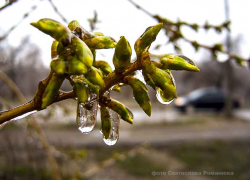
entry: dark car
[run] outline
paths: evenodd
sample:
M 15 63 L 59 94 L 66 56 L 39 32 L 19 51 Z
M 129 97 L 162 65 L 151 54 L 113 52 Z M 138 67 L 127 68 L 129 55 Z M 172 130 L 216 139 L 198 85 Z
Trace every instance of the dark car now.
M 174 103 L 176 108 L 177 108 L 182 112 L 186 112 L 189 107 L 193 108 L 196 110 L 209 110 L 222 111 L 225 106 L 226 102 L 226 93 L 220 89 L 216 88 L 204 88 L 193 91 L 186 96 L 182 97 L 176 99 Z M 240 100 L 236 99 L 233 99 L 233 107 L 236 108 L 240 107 Z

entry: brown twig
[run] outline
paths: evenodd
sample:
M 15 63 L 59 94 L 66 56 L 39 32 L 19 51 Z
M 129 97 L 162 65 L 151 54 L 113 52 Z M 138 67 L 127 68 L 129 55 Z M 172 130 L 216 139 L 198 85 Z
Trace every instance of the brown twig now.
M 50 4 L 54 10 L 60 17 L 64 22 L 68 24 L 68 20 L 64 17 L 62 13 L 60 13 L 58 9 L 54 3 L 53 4 L 52 0 L 48 0 Z
M 37 7 L 37 5 L 33 6 L 32 6 L 31 10 L 23 15 L 22 19 L 16 24 L 9 29 L 4 35 L 0 37 L 0 41 L 1 41 L 7 38 L 11 32 L 15 29 L 16 29 L 17 26 L 21 24 L 21 22 L 25 20 Z
M 8 3 L 1 7 L 0 6 L 0 11 L 1 11 L 6 8 L 8 7 L 14 3 L 18 1 L 19 0 L 10 0 Z
M 224 50 L 219 50 L 209 46 L 201 44 L 195 41 L 192 41 L 187 38 L 182 34 L 180 30 L 180 26 L 185 25 L 190 27 L 197 32 L 198 28 L 202 28 L 207 30 L 212 28 L 216 30 L 217 32 L 221 32 L 223 28 L 227 28 L 225 29 L 230 30 L 229 27 L 230 21 L 225 22 L 222 24 L 217 26 L 208 24 L 209 23 L 205 23 L 205 25 L 191 24 L 182 21 L 174 22 L 168 19 L 163 18 L 158 15 L 154 15 L 142 7 L 131 0 L 127 0 L 137 8 L 146 14 L 155 19 L 159 22 L 161 22 L 164 24 L 163 28 L 164 28 L 167 35 L 170 39 L 170 40 L 176 48 L 180 48 L 176 45 L 178 39 L 182 39 L 191 44 L 196 50 L 200 47 L 206 49 L 210 51 L 215 55 L 215 51 L 219 51 L 222 53 L 227 54 L 230 58 L 235 59 L 240 62 L 241 61 L 249 62 L 249 59 L 245 59 L 237 55 L 236 55 Z

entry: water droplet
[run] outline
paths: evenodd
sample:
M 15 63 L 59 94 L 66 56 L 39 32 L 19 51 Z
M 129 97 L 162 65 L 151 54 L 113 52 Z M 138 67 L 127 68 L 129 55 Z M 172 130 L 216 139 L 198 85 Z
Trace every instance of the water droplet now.
M 112 146 L 116 144 L 119 138 L 119 133 L 120 119 L 119 115 L 117 113 L 110 109 L 108 109 L 110 114 L 111 126 L 111 131 L 109 136 L 106 140 L 103 135 L 103 139 L 104 141 L 108 146 Z
M 91 132 L 93 130 L 96 123 L 98 106 L 98 102 L 97 99 L 96 94 L 91 93 L 89 96 L 89 98 L 88 102 L 84 103 L 79 103 L 78 101 L 77 113 L 77 117 L 76 122 L 79 128 L 78 128 L 82 133 L 87 134 Z
M 163 92 L 160 88 L 157 88 L 156 91 L 156 96 L 158 100 L 160 103 L 168 105 L 169 104 L 174 100 L 174 97 L 169 95 L 168 94 Z

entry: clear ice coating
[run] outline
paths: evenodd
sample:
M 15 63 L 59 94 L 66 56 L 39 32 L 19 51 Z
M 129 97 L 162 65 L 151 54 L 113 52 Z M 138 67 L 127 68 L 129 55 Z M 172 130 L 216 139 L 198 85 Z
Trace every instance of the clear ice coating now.
M 111 123 L 111 131 L 109 136 L 106 140 L 104 136 L 103 135 L 103 139 L 106 145 L 107 144 L 108 146 L 112 146 L 116 144 L 119 138 L 119 133 L 120 119 L 119 115 L 117 113 L 110 109 L 108 109 L 109 111 Z
M 15 121 L 26 117 L 37 112 L 37 110 L 36 110 L 29 112 L 19 116 L 12 119 L 11 120 L 11 121 Z
M 91 93 L 87 102 L 85 103 L 79 103 L 78 101 L 77 112 L 77 117 L 76 122 L 78 126 L 78 128 L 82 133 L 87 134 L 91 132 L 93 130 L 96 123 L 98 106 L 98 103 L 96 94 Z

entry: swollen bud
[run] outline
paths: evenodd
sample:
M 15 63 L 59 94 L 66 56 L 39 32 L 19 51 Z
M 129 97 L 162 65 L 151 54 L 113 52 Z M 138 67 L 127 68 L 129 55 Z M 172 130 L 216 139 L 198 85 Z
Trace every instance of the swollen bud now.
M 102 75 L 100 71 L 94 67 L 92 66 L 85 76 L 86 76 L 86 77 L 90 82 L 99 86 L 104 87 L 105 85 L 105 83 L 102 77 Z
M 91 51 L 87 45 L 81 40 L 77 37 L 75 35 L 72 39 L 72 43 L 73 49 L 74 50 L 79 61 L 80 61 L 86 65 L 87 67 L 91 67 L 93 64 L 93 55 Z
M 109 112 L 105 106 L 101 106 L 100 110 L 101 114 L 101 130 L 105 139 L 108 139 L 109 136 L 111 131 L 111 120 Z
M 95 61 L 95 65 L 94 66 L 102 71 L 104 75 L 107 75 L 112 72 L 112 70 L 109 64 L 110 63 L 105 62 L 107 61 L 97 60 L 99 61 Z
M 87 45 L 89 48 L 94 49 L 106 49 L 113 48 L 115 47 L 117 43 L 116 42 L 113 38 L 106 36 L 97 36 L 89 39 L 85 39 L 84 41 Z
M 151 61 L 161 62 L 159 63 L 163 66 L 161 66 L 161 69 L 181 70 L 192 71 L 197 72 L 201 71 L 199 69 L 194 62 L 190 59 L 182 55 L 175 55 L 171 54 L 157 55 L 150 54 L 150 57 Z
M 115 49 L 115 52 L 113 58 L 113 63 L 115 67 L 116 70 L 121 71 L 122 71 L 122 69 L 128 66 L 130 62 L 132 51 L 131 52 L 131 47 L 129 43 L 125 37 L 123 36 L 121 36 L 120 40 L 119 40 Z
M 70 60 L 69 59 L 68 72 L 71 75 L 80 75 L 85 74 L 87 73 L 89 68 L 83 63 L 75 56 Z
M 63 44 L 64 47 L 68 46 L 71 42 L 71 33 L 68 28 L 63 25 L 60 23 L 54 20 L 46 18 L 44 18 L 35 23 L 31 23 L 31 25 L 37 28 L 44 33 L 49 35 L 55 39 L 59 42 Z
M 81 80 L 76 80 L 74 83 L 73 87 L 73 91 L 75 95 L 80 103 L 85 103 L 88 99 L 88 95 L 89 97 L 87 89 Z
M 51 70 L 57 74 L 58 75 L 63 75 L 67 73 L 67 63 L 69 62 L 63 61 L 65 60 L 60 57 L 57 58 L 52 60 L 50 64 Z
M 169 94 L 175 98 L 177 97 L 177 95 L 175 85 L 170 74 L 165 71 L 160 69 L 156 67 L 155 67 L 153 63 L 148 61 L 145 61 L 143 65 L 146 73 L 149 74 L 152 79 L 152 80 L 156 87 L 158 87 Z
M 141 55 L 142 53 L 143 52 L 149 48 L 151 44 L 151 43 L 155 41 L 156 37 L 163 26 L 163 23 L 160 23 L 154 26 L 148 27 L 145 32 L 141 35 L 135 43 L 134 47 L 136 52 L 137 56 Z
M 54 73 L 48 84 L 43 95 L 42 99 L 42 103 L 41 108 L 43 109 L 45 108 L 53 102 L 56 98 L 58 94 L 58 92 L 65 78 L 64 76 L 59 76 L 55 74 Z
M 68 28 L 72 31 L 74 31 L 76 28 L 77 27 L 81 26 L 80 25 L 80 23 L 76 20 L 71 21 L 68 25 Z
M 111 100 L 107 102 L 107 106 L 114 111 L 120 115 L 122 119 L 131 124 L 133 124 L 133 115 L 131 111 L 124 105 L 120 102 L 113 99 L 111 99 Z
M 133 91 L 133 94 L 135 99 L 140 106 L 148 116 L 151 116 L 151 104 L 150 99 L 148 94 L 148 90 L 146 86 L 138 79 L 134 77 L 131 77 L 128 82 L 128 84 L 132 87 Z

